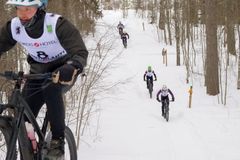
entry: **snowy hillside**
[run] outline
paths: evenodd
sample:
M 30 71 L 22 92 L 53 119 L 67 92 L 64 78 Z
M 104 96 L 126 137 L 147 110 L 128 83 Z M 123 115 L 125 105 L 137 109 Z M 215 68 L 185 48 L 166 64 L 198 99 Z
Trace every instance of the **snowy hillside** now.
M 82 138 L 78 154 L 79 160 L 183 160 L 240 160 L 240 111 L 239 100 L 235 97 L 239 96 L 239 92 L 233 92 L 238 94 L 228 103 L 232 105 L 223 106 L 218 104 L 217 97 L 213 97 L 207 96 L 201 79 L 195 80 L 193 88 L 193 95 L 192 108 L 188 109 L 189 85 L 185 83 L 185 66 L 176 67 L 176 61 L 175 48 L 158 42 L 158 38 L 156 32 L 156 27 L 152 26 L 135 15 L 134 11 L 130 11 L 128 19 L 122 19 L 121 13 L 117 11 L 105 11 L 103 19 L 99 20 L 101 24 L 105 23 L 114 27 L 121 21 L 125 24 L 126 30 L 130 36 L 128 48 L 124 49 L 119 38 L 115 43 L 116 48 L 110 52 L 117 53 L 123 50 L 123 52 L 116 62 L 117 66 L 110 70 L 108 79 L 114 82 L 120 81 L 129 78 L 129 82 L 112 91 L 111 98 L 103 99 L 99 105 L 101 110 L 98 125 L 96 119 L 92 119 L 89 129 Z M 164 83 L 173 91 L 176 101 L 170 104 L 170 119 L 168 123 L 161 117 L 161 104 L 156 101 L 156 93 Z M 157 75 L 158 80 L 154 84 L 154 97 L 150 99 L 143 79 L 143 75 L 148 65 L 151 65 Z M 166 67 L 162 62 L 162 58 L 161 51 L 163 47 L 168 48 L 168 66 Z M 142 22 L 145 24 L 145 31 L 143 31 Z M 118 37 L 117 29 L 115 35 Z M 94 131 L 97 130 L 97 135 Z

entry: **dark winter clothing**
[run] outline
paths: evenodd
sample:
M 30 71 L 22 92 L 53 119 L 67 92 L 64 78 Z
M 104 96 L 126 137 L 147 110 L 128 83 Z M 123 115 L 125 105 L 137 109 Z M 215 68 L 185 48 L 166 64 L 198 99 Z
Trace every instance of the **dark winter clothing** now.
M 124 38 L 129 39 L 130 38 L 128 33 L 124 32 L 121 36 L 122 39 L 126 39 Z
M 171 90 L 169 89 L 168 89 L 165 91 L 164 92 L 161 88 L 161 90 L 159 90 L 156 97 L 157 97 L 157 101 L 162 102 L 162 116 L 164 112 L 163 103 L 164 105 L 164 100 L 167 100 L 167 105 L 169 105 L 169 96 L 168 95 L 170 94 L 172 98 L 172 101 L 176 100 L 175 99 L 173 94 Z M 160 94 L 161 96 L 161 101 L 159 98 Z
M 118 29 L 122 29 L 123 30 L 124 29 L 124 25 L 121 23 L 120 22 L 117 26 Z
M 120 37 L 121 36 L 123 32 L 124 26 L 122 23 L 120 23 L 117 25 L 117 29 L 119 30 Z
M 127 39 L 129 39 L 129 34 L 125 32 L 124 31 L 121 35 L 122 42 L 125 47 L 125 44 L 127 44 Z
M 150 79 L 150 82 L 153 86 L 153 77 L 156 82 L 157 78 L 155 73 L 152 69 L 152 71 L 145 71 L 144 75 L 143 76 L 144 82 L 145 80 L 148 87 L 148 82 Z

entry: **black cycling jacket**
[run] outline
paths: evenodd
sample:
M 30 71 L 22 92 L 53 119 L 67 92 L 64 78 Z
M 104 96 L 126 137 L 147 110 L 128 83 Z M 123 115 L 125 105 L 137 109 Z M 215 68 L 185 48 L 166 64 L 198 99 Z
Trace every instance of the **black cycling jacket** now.
M 31 67 L 30 66 L 30 71 L 33 73 L 37 73 L 52 72 L 57 68 L 64 64 L 68 61 L 72 61 L 74 66 L 80 70 L 80 73 L 87 62 L 88 52 L 80 34 L 76 27 L 66 19 L 62 17 L 60 17 L 57 22 L 56 31 L 57 36 L 60 42 L 60 43 L 67 52 L 67 55 L 56 60 L 52 62 L 46 63 L 40 63 L 33 60 L 29 55 L 27 60 Z M 10 20 L 1 28 L 0 33 L 0 55 L 14 47 L 17 42 L 13 39 L 11 31 L 11 20 Z M 33 38 L 38 38 L 42 35 L 43 31 L 43 28 L 44 20 L 46 12 L 42 10 L 38 10 L 36 14 L 37 14 L 37 19 L 35 23 L 30 27 L 29 28 L 25 28 L 29 36 Z

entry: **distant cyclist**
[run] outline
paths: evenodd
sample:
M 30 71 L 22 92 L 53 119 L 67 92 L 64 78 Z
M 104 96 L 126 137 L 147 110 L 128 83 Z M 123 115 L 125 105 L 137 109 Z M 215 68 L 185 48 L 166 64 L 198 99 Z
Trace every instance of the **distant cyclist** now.
M 127 47 L 127 39 L 129 39 L 129 35 L 125 30 L 121 35 L 122 42 L 125 48 Z
M 151 66 L 148 66 L 147 72 L 146 70 L 143 77 L 144 81 L 146 81 L 147 87 L 148 89 L 148 80 L 150 80 L 150 82 L 153 86 L 153 80 L 155 80 L 156 82 L 157 78 L 155 72 L 153 71 Z
M 163 103 L 165 103 L 162 101 L 167 100 L 167 104 L 169 105 L 169 93 L 171 96 L 173 102 L 175 99 L 173 94 L 171 90 L 166 87 L 168 86 L 164 85 L 163 84 L 162 89 L 159 90 L 157 94 L 157 100 L 158 102 L 162 102 L 162 115 L 163 117 L 164 113 Z M 159 99 L 159 97 L 161 94 L 161 99 Z
M 121 22 L 120 20 L 118 26 L 117 24 L 117 29 L 118 29 L 120 36 L 123 32 L 124 26 Z

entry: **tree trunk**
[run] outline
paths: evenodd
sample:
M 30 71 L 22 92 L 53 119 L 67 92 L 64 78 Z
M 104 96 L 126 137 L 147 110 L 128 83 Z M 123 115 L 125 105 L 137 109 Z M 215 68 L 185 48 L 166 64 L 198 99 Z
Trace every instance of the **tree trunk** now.
M 165 30 L 165 0 L 160 0 L 160 9 L 159 24 L 159 29 L 164 30 Z
M 172 41 L 171 30 L 171 15 L 170 17 L 171 12 L 171 8 L 170 5 L 171 7 L 171 2 L 168 0 L 166 0 L 166 5 L 167 7 L 166 12 L 167 16 L 166 19 L 167 17 L 167 22 L 168 34 L 169 44 L 172 45 Z
M 178 5 L 180 5 L 179 0 L 175 0 L 174 3 L 174 9 L 175 17 L 174 15 L 175 20 L 174 18 L 175 22 L 175 28 L 176 44 L 176 56 L 177 54 L 176 62 L 177 66 L 180 66 L 181 61 L 179 60 L 181 59 L 180 54 L 180 25 L 179 27 L 180 21 L 180 17 L 179 19 L 180 14 L 179 10 L 180 6 Z
M 227 37 L 227 46 L 228 54 L 236 55 L 235 41 L 234 26 L 234 21 L 233 23 L 234 18 L 233 17 L 234 13 L 233 8 L 233 4 L 232 0 L 226 0 L 226 21 Z
M 206 0 L 206 46 L 206 73 L 205 78 L 207 90 L 207 94 L 211 95 L 215 95 L 219 94 L 219 76 L 218 65 L 219 59 L 218 59 L 217 40 L 217 35 L 216 8 L 217 0 Z
M 240 89 L 240 52 L 239 50 L 238 57 L 238 78 L 237 85 L 237 89 Z M 239 49 L 240 47 L 240 27 L 238 24 L 238 35 Z

